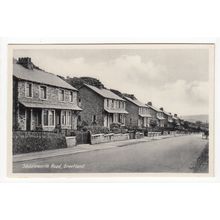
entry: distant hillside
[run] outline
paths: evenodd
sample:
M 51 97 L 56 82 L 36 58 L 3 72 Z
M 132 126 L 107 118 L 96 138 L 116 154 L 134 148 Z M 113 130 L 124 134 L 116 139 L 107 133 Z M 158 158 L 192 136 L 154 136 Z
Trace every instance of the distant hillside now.
M 204 122 L 208 122 L 208 115 L 202 114 L 200 115 L 193 115 L 181 116 L 181 118 L 183 118 L 185 120 L 192 122 L 200 121 Z

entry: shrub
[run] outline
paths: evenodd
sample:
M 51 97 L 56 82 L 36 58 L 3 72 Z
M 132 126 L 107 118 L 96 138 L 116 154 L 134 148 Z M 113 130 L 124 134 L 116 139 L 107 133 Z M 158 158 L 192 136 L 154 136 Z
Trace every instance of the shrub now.
M 119 123 L 112 123 L 110 126 L 110 130 L 112 130 L 116 128 L 117 129 L 121 127 L 121 124 Z
M 102 133 L 106 134 L 110 133 L 110 131 L 107 127 L 101 126 L 97 126 L 98 125 L 94 126 L 87 126 L 83 127 L 82 131 L 83 130 L 84 131 L 89 131 L 93 134 L 100 134 Z
M 50 132 L 38 132 L 14 131 L 13 134 L 13 154 L 17 154 L 24 153 L 41 151 L 53 149 L 65 148 L 67 147 L 65 137 L 64 135 Z

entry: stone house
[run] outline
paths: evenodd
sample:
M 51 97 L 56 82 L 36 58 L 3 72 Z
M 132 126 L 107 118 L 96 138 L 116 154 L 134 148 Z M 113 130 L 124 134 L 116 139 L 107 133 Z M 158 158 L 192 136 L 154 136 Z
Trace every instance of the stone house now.
M 165 111 L 164 110 L 162 106 L 160 109 L 161 110 L 163 114 L 162 115 L 164 119 L 164 127 L 167 128 L 172 128 L 173 126 L 172 122 L 173 124 L 172 114 Z
M 173 120 L 176 124 L 177 127 L 180 126 L 180 119 L 177 114 L 174 114 L 173 119 Z
M 173 117 L 171 113 L 169 111 L 168 115 L 169 113 L 168 118 L 168 128 L 173 128 Z
M 78 91 L 59 77 L 51 73 L 42 70 L 31 62 L 31 58 L 20 58 L 17 60 L 13 59 L 13 128 L 16 130 L 21 130 L 32 131 L 37 130 L 52 131 L 56 128 L 63 129 L 77 129 L 77 116 L 81 109 L 78 105 L 77 101 Z
M 95 125 L 104 126 L 110 128 L 111 123 L 120 123 L 121 125 L 125 125 L 125 114 L 129 113 L 125 110 L 126 106 L 125 100 L 109 90 L 104 88 L 100 88 L 93 86 L 85 84 L 80 88 L 79 89 L 79 103 L 83 110 L 80 114 L 78 119 L 80 123 L 85 122 L 89 125 Z
M 164 127 L 165 119 L 163 116 L 163 111 L 161 111 L 161 110 L 157 108 L 152 105 L 152 102 L 148 102 L 147 105 L 148 106 L 150 110 L 150 114 L 152 118 L 153 119 L 157 121 L 157 126 L 162 127 Z
M 126 110 L 128 113 L 126 116 L 126 125 L 129 126 L 136 126 L 140 128 L 144 128 L 149 127 L 151 117 L 149 107 L 142 103 L 137 99 L 133 98 L 135 99 L 129 98 L 131 97 L 124 96 L 124 98 L 126 101 Z

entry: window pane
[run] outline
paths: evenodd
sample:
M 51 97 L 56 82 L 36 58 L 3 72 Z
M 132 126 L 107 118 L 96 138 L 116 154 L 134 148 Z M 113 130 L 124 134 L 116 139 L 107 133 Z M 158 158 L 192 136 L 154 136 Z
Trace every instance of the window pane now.
M 41 94 L 40 95 L 42 99 L 46 99 L 46 87 L 45 86 L 41 86 L 40 88 L 40 92 Z
M 49 111 L 49 125 L 52 126 L 54 125 L 54 111 Z
M 64 101 L 64 90 L 62 90 L 61 93 L 61 100 Z
M 61 116 L 62 120 L 62 124 L 65 125 L 66 125 L 66 111 L 62 111 L 62 115 Z
M 26 93 L 27 97 L 32 97 L 32 84 L 31 83 L 27 83 L 26 86 Z
M 70 102 L 73 102 L 73 92 L 70 92 Z
M 71 125 L 71 112 L 69 110 L 68 114 L 69 118 L 69 125 Z
M 46 126 L 48 126 L 48 110 L 44 110 L 43 113 L 43 124 Z

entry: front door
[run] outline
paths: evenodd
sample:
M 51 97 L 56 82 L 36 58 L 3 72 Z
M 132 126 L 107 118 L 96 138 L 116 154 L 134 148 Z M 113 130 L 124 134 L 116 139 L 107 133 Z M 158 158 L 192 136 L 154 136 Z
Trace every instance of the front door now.
M 29 131 L 31 130 L 31 111 L 32 110 L 28 109 L 26 111 L 26 130 Z

